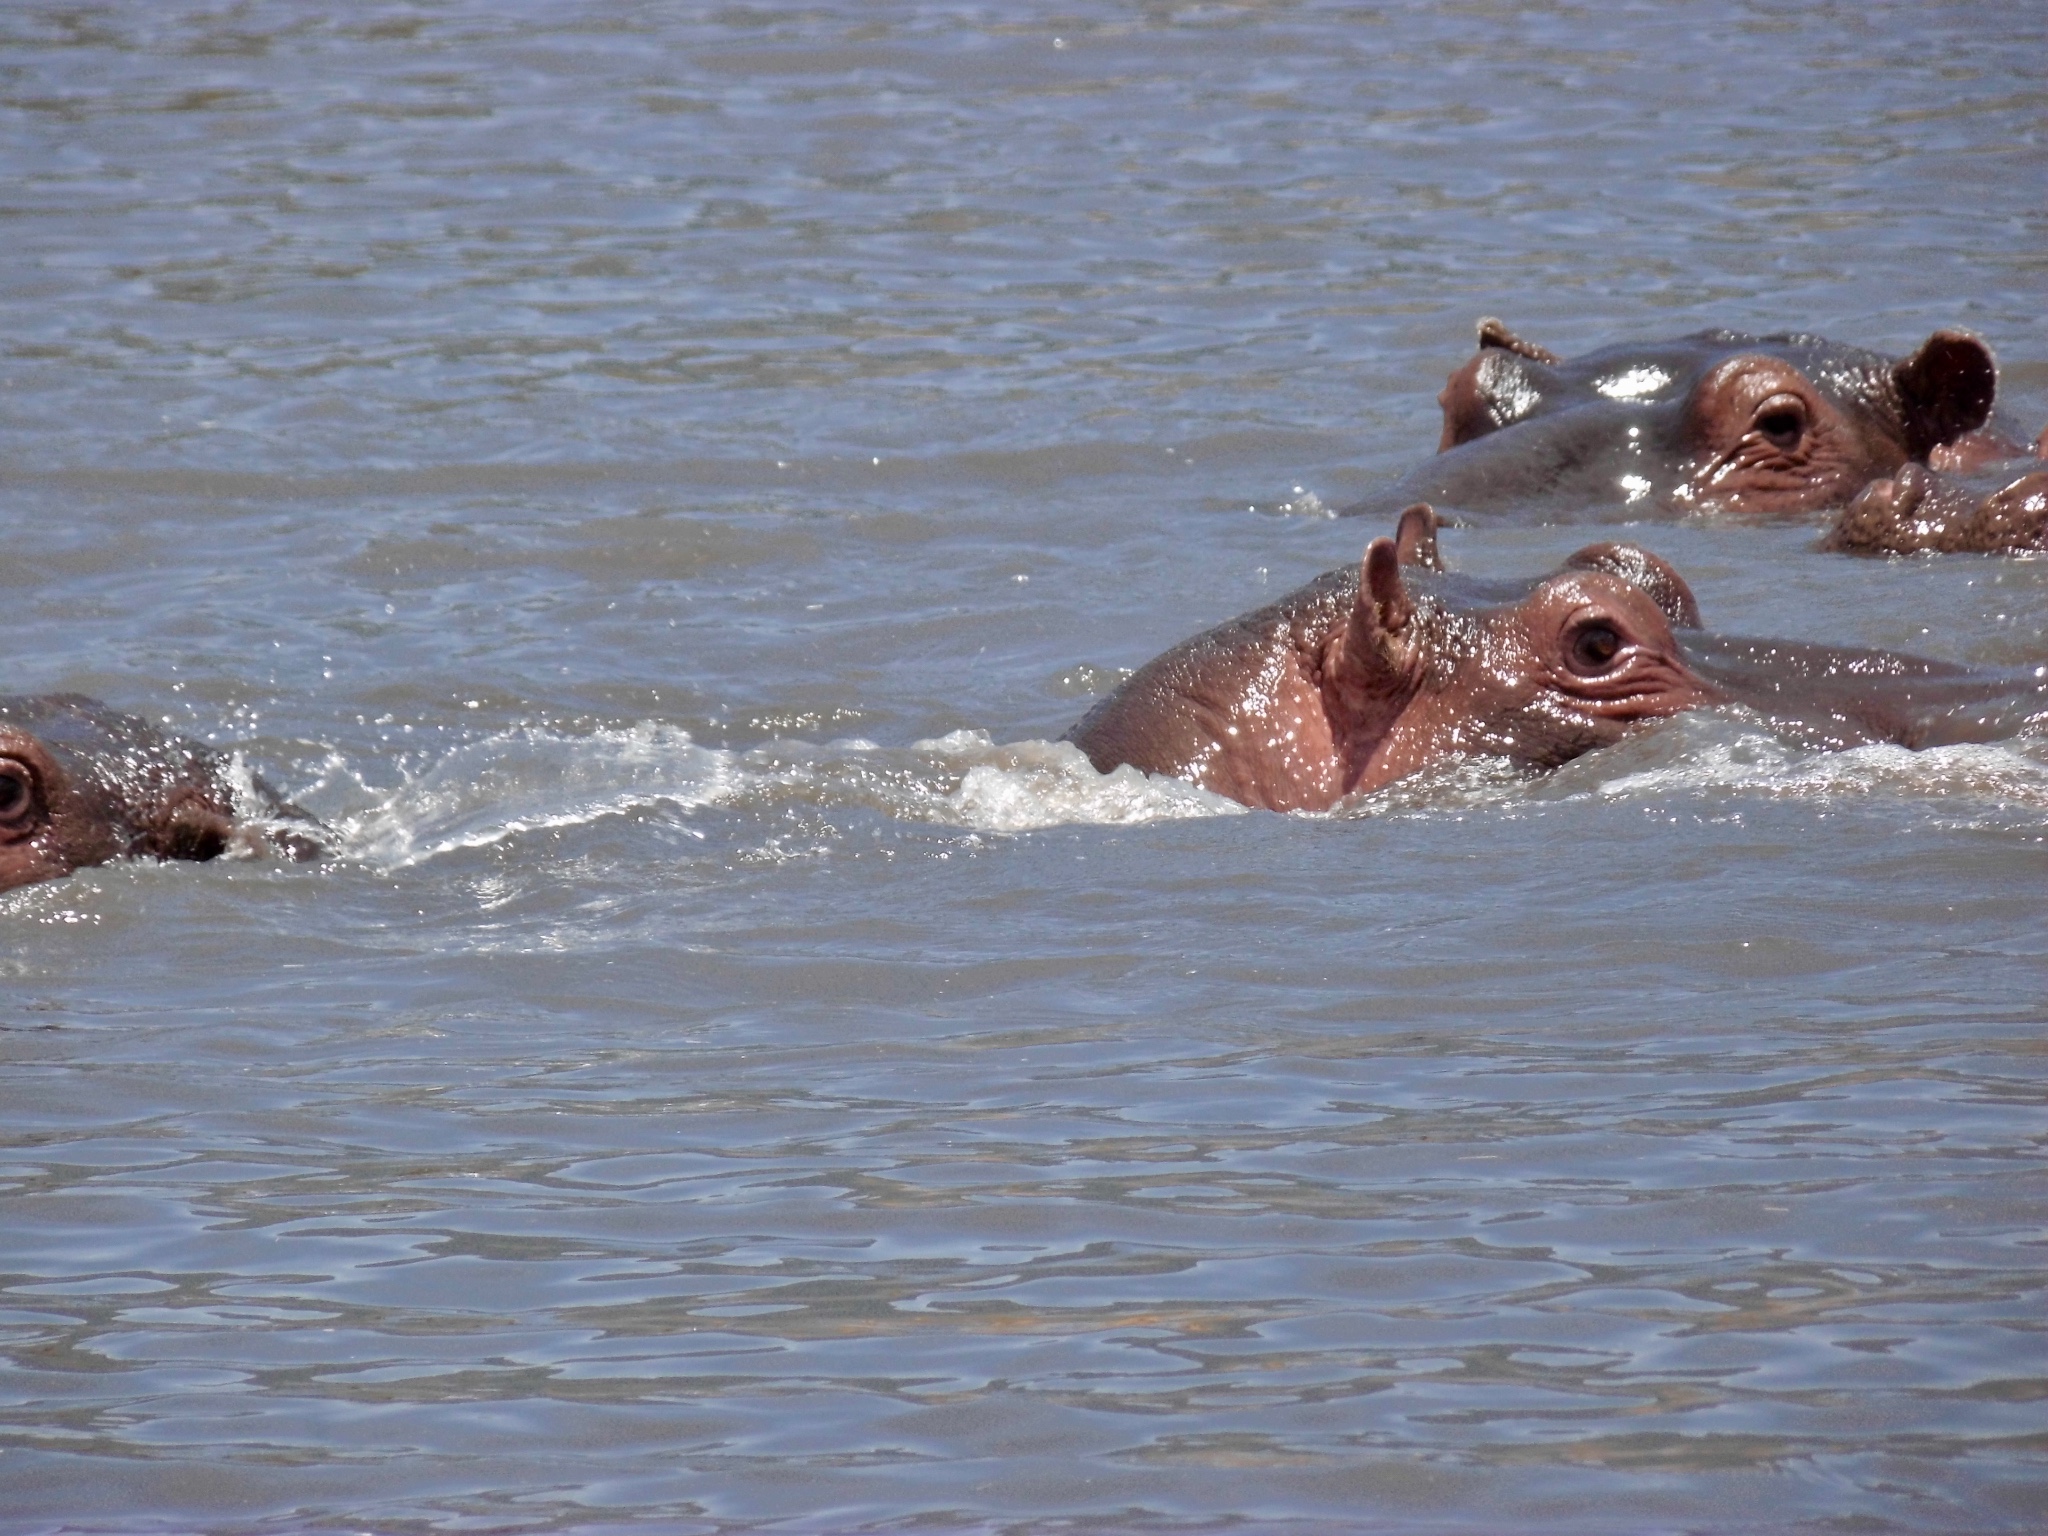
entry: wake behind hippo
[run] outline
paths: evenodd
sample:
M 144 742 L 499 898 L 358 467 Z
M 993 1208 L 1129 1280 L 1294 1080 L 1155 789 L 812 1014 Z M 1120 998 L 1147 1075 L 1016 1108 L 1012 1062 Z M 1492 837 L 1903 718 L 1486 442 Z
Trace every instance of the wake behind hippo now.
M 1819 748 L 1886 739 L 1910 746 L 1999 738 L 2048 714 L 2037 687 L 1921 658 L 1787 642 L 1728 639 L 1700 634 L 1694 594 L 1670 565 L 1632 544 L 1589 545 L 1537 582 L 1503 586 L 1442 575 L 1433 510 L 1419 505 L 1404 511 L 1395 537 L 1373 540 L 1359 568 L 1330 572 L 1270 605 L 1196 636 L 1143 666 L 1066 733 L 1100 772 L 1127 763 L 1147 773 L 1183 779 L 1255 808 L 1316 811 L 1459 759 L 1495 757 L 1538 772 L 1619 740 L 1636 726 L 1698 708 L 1744 703 Z
M 0 696 L 0 890 L 60 877 L 80 868 L 126 857 L 208 861 L 233 848 L 270 848 L 296 858 L 313 858 L 321 851 L 320 824 L 255 781 L 258 818 L 275 824 L 261 826 L 240 816 L 223 757 L 206 745 L 163 732 L 147 722 L 76 694 Z
M 1342 515 L 1392 516 L 1403 506 L 1422 501 L 1477 519 L 1563 520 L 1581 516 L 1710 513 L 1781 516 L 1842 507 L 1866 485 L 1984 427 L 1996 392 L 1996 362 L 1983 342 L 1961 331 L 1936 331 L 1909 357 L 1898 359 L 1804 335 L 1754 336 L 1720 329 L 1661 343 L 1616 345 L 1569 360 L 1513 334 L 1496 319 L 1480 322 L 1478 353 L 1452 375 L 1439 398 L 1444 420 L 1438 455 L 1386 490 L 1343 509 Z

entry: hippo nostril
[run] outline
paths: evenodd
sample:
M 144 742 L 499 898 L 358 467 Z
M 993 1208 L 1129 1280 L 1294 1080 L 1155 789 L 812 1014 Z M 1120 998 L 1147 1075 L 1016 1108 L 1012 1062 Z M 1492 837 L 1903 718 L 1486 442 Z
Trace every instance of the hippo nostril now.
M 1852 507 L 1877 512 L 1896 521 L 1912 516 L 1927 496 L 1932 480 L 1917 464 L 1907 463 L 1891 477 L 1872 481 L 1852 501 Z

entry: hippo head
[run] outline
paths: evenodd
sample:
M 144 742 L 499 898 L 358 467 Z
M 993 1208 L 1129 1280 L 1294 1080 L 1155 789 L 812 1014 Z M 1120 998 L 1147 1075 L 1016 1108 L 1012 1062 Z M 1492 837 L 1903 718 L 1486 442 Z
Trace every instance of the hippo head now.
M 1374 541 L 1365 554 L 1349 622 L 1331 638 L 1321 671 L 1333 718 L 1340 720 L 1349 791 L 1369 791 L 1448 759 L 1494 755 L 1540 771 L 1617 740 L 1633 725 L 1721 701 L 1726 696 L 1690 669 L 1672 631 L 1699 623 L 1688 584 L 1665 561 L 1631 544 L 1597 544 L 1581 550 L 1512 599 L 1477 607 L 1457 600 L 1443 583 L 1430 581 L 1433 542 L 1414 539 L 1404 525 L 1427 508 L 1405 514 L 1403 533 Z
M 0 890 L 54 878 L 122 856 L 204 860 L 218 856 L 242 836 L 221 758 L 204 745 L 167 735 L 140 719 L 113 711 L 81 695 L 0 696 Z
M 1512 334 L 1497 319 L 1480 322 L 1478 352 L 1450 378 L 1439 399 L 1444 422 L 1438 458 L 1407 477 L 1398 493 L 1481 513 L 1545 503 L 1560 507 L 1791 514 L 1844 505 L 1866 484 L 1985 424 L 1996 390 L 1995 362 L 1985 344 L 1962 331 L 1938 331 L 1902 361 L 1805 335 L 1754 336 L 1715 330 L 1661 344 L 1617 346 L 1568 360 Z
M 2048 723 L 2048 687 L 2035 672 L 2007 677 L 1902 654 L 1705 633 L 1689 585 L 1666 562 L 1633 544 L 1591 544 L 1536 581 L 1489 583 L 1445 572 L 1437 554 L 1437 517 L 1426 504 L 1406 508 L 1394 535 L 1373 540 L 1359 566 L 1330 571 L 1270 604 L 1192 637 L 1141 666 L 1065 734 L 1102 773 L 1124 766 L 1185 780 L 1255 808 L 1316 811 L 1461 759 L 1496 757 L 1538 772 L 1617 741 L 1635 726 L 1698 708 L 1739 704 L 1816 749 L 1887 740 L 1910 746 L 1991 740 Z

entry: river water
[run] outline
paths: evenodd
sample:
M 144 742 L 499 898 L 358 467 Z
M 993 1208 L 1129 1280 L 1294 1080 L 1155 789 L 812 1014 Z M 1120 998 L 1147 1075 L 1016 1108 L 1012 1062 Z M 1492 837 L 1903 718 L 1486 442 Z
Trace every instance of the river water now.
M 1475 769 L 1327 818 L 1246 814 L 1184 787 L 1095 774 L 1054 739 L 1124 667 L 1357 554 L 1376 528 L 1321 516 L 1434 448 L 1437 389 L 1486 313 L 1564 353 L 1713 326 L 1806 330 L 1898 353 L 1951 324 L 1993 343 L 2012 425 L 2048 422 L 2048 17 L 2038 5 L 981 4 L 33 3 L 0 15 L 0 475 L 11 692 L 75 688 L 229 746 L 339 829 L 330 862 L 107 867 L 0 898 L 0 1532 L 74 1531 L 2017 1532 L 2048 1524 L 2047 742 L 1816 756 L 1731 716 L 1677 721 L 1531 784 Z M 1822 558 L 1809 525 L 1631 529 L 1690 576 L 1711 626 L 2009 665 L 2048 659 L 2048 562 Z M 1447 558 L 1486 576 L 1547 569 L 1586 529 L 1450 530 Z

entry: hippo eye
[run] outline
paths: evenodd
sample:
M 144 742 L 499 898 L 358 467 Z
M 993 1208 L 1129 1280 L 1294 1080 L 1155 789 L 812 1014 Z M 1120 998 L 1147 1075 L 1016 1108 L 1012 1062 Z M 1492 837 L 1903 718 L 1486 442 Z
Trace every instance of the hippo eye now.
M 1780 395 L 1766 402 L 1754 419 L 1754 428 L 1775 447 L 1788 450 L 1796 447 L 1804 436 L 1809 418 L 1804 402 L 1795 397 Z
M 1584 675 L 1596 674 L 1606 669 L 1623 648 L 1623 638 L 1613 625 L 1596 620 L 1578 629 L 1570 639 L 1567 655 L 1568 662 L 1574 671 Z
M 33 819 L 35 811 L 34 780 L 31 771 L 24 764 L 0 759 L 0 834 L 18 831 Z

